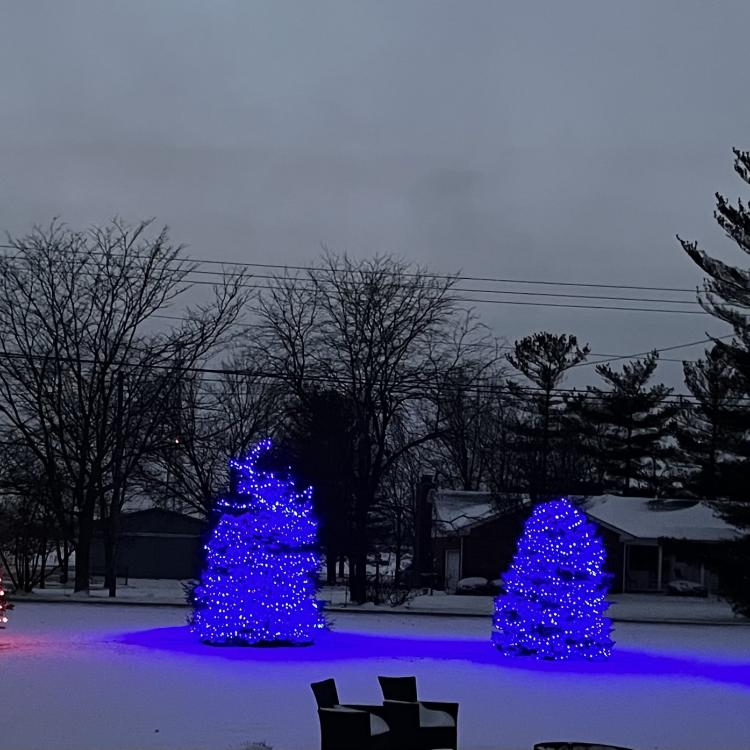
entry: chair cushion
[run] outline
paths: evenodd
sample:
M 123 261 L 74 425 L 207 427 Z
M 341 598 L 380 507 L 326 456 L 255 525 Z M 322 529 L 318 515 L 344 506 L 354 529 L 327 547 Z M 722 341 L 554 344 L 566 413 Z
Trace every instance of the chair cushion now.
M 420 727 L 425 728 L 450 727 L 454 727 L 455 723 L 451 715 L 444 711 L 429 709 L 419 703 L 419 719 Z
M 388 724 L 380 716 L 370 713 L 370 732 L 371 736 L 381 735 L 389 732 L 390 728 Z
M 375 714 L 368 712 L 370 723 L 370 735 L 375 736 L 384 734 L 390 731 L 390 727 L 382 718 Z M 342 712 L 363 713 L 362 710 L 336 704 L 332 708 Z

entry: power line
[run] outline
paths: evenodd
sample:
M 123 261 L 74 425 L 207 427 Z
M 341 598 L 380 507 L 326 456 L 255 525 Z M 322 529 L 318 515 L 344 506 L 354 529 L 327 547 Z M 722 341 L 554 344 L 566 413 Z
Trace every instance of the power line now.
M 586 310 L 653 313 L 665 314 L 710 315 L 710 313 L 702 309 L 691 310 L 681 309 L 645 307 L 630 305 L 626 306 L 614 305 L 589 305 L 568 303 L 540 302 L 483 298 L 477 297 L 451 296 L 455 302 L 480 304 L 526 306 Z M 700 307 L 699 303 L 695 301 L 662 299 L 634 298 L 623 297 L 542 293 L 538 293 L 510 290 L 472 290 L 457 288 L 449 291 L 454 292 L 477 292 L 483 294 L 507 294 L 554 297 L 632 301 L 649 301 L 661 304 L 679 304 Z M 179 282 L 189 285 L 202 285 L 215 287 L 217 282 L 192 278 L 188 274 Z M 245 289 L 267 291 L 276 288 L 271 284 L 255 284 L 238 282 L 237 287 Z
M 595 295 L 560 292 L 543 292 L 480 288 L 452 287 L 451 292 L 486 294 L 499 295 L 516 295 L 540 297 L 568 298 L 613 301 L 627 301 L 700 306 L 699 302 L 694 299 L 689 300 L 669 299 L 645 297 L 632 297 L 613 295 Z M 225 278 L 228 276 L 218 271 L 205 271 L 196 269 L 188 273 L 217 276 Z M 278 280 L 278 276 L 267 274 L 252 274 L 249 278 L 253 279 Z M 316 279 L 317 283 L 325 284 L 334 282 L 324 279 Z M 276 288 L 271 285 L 257 285 L 256 288 Z M 354 281 L 354 285 L 365 285 L 365 281 Z M 206 283 L 199 280 L 189 280 L 193 283 Z M 301 279 L 297 282 L 308 283 L 314 283 Z M 302 288 L 311 289 L 315 287 L 308 286 Z M 230 273 L 229 278 L 233 278 Z
M 276 372 L 245 368 L 215 368 L 169 364 L 160 364 L 140 362 L 114 361 L 109 364 L 113 368 L 129 368 L 227 376 L 254 377 L 285 381 L 290 379 L 285 375 Z M 503 392 L 510 393 L 512 389 L 529 393 L 542 393 L 544 389 L 534 386 L 526 386 L 514 383 L 510 386 L 507 378 L 503 384 L 496 378 L 476 378 L 468 385 L 457 383 L 443 383 L 438 386 L 444 390 L 459 392 Z M 101 364 L 99 360 L 86 358 L 55 355 L 38 355 L 8 352 L 0 352 L 0 359 L 9 359 L 53 361 L 71 364 L 90 365 Z M 550 392 L 555 394 L 583 396 L 592 400 L 607 401 L 613 394 L 605 393 L 599 395 L 576 388 L 553 388 Z M 405 391 L 430 385 L 434 385 L 435 381 L 427 378 L 421 379 L 413 376 L 403 380 L 399 387 L 394 388 L 394 392 L 401 393 Z M 345 377 L 338 378 L 328 375 L 319 375 L 309 374 L 304 377 L 311 382 L 337 385 L 350 384 L 351 380 Z M 692 394 L 678 394 L 670 393 L 657 401 L 686 403 L 696 399 Z M 750 401 L 749 397 L 740 401 Z M 214 382 L 224 382 L 218 379 Z
M 712 342 L 713 338 L 702 339 L 702 340 L 664 347 L 656 347 L 644 352 L 622 355 L 618 355 L 606 353 L 590 352 L 592 356 L 604 358 L 596 361 L 579 363 L 576 367 L 592 365 L 625 359 L 630 359 L 645 356 L 655 351 L 658 353 L 686 348 Z M 514 346 L 510 344 L 505 344 L 485 342 L 475 342 L 465 346 L 469 348 L 497 349 L 502 350 L 514 350 Z M 149 317 L 180 322 L 191 322 L 190 318 L 160 314 L 154 314 Z M 229 325 L 236 328 L 253 331 L 257 330 L 253 324 L 236 322 Z M 670 362 L 681 363 L 686 360 L 676 358 L 660 357 L 659 362 Z M 714 337 L 720 340 L 733 337 L 733 333 L 724 336 Z
M 459 274 L 442 274 L 425 271 L 420 273 L 410 272 L 399 272 L 399 276 L 414 278 L 423 277 L 444 280 L 469 281 L 477 281 L 481 282 L 538 285 L 567 286 L 594 288 L 628 289 L 633 290 L 695 293 L 695 289 L 683 288 L 614 284 L 586 282 L 576 282 L 477 276 Z M 260 268 L 284 271 L 294 270 L 315 273 L 322 273 L 327 272 L 338 273 L 347 272 L 346 268 L 336 267 L 331 269 L 312 266 L 233 261 L 221 261 L 198 258 L 185 258 L 189 262 L 210 265 L 232 266 L 248 268 Z M 376 273 L 368 270 L 353 269 L 355 273 Z M 11 245 L 0 245 L 0 247 L 6 247 L 18 249 Z M 130 257 L 148 257 L 135 255 Z
M 581 362 L 572 367 L 579 367 L 595 365 L 626 359 L 633 359 L 644 356 L 647 356 L 653 352 L 660 353 L 666 351 L 672 351 L 712 342 L 715 340 L 723 340 L 728 338 L 732 338 L 734 334 L 727 334 L 727 335 L 704 339 L 684 344 L 665 347 L 628 355 L 593 355 L 596 356 L 605 356 L 608 358 L 590 362 Z M 660 358 L 660 361 L 684 361 L 682 360 L 670 360 Z
M 443 274 L 426 271 L 420 272 L 405 272 L 398 272 L 399 276 L 410 278 L 426 278 L 461 281 L 474 281 L 492 283 L 577 287 L 609 289 L 623 289 L 645 291 L 657 291 L 696 294 L 696 288 L 663 287 L 628 284 L 618 284 L 570 281 L 559 281 L 531 279 L 492 277 L 457 274 Z M 258 268 L 280 271 L 304 271 L 312 274 L 331 273 L 335 274 L 346 273 L 348 269 L 340 267 L 328 268 L 312 266 L 234 261 L 224 261 L 186 257 L 173 259 L 169 262 L 197 263 L 203 265 L 218 265 L 223 267 Z M 16 245 L 0 243 L 0 248 L 18 250 Z M 378 272 L 354 268 L 353 273 L 370 274 Z M 200 273 L 205 274 L 222 275 L 221 271 L 206 271 L 195 269 Z M 134 254 L 127 256 L 134 259 L 149 259 L 150 256 Z M 110 257 L 122 257 L 122 254 L 112 253 Z M 278 278 L 278 276 L 257 276 L 261 278 Z M 104 255 L 106 253 L 99 252 L 94 254 Z

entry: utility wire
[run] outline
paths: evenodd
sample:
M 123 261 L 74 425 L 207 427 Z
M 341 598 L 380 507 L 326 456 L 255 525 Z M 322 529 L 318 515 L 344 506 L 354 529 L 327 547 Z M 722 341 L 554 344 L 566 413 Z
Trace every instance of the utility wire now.
M 594 354 L 594 356 L 604 356 L 608 358 L 589 362 L 582 362 L 572 366 L 579 367 L 596 365 L 626 359 L 633 359 L 644 356 L 647 356 L 653 352 L 661 353 L 667 351 L 673 351 L 679 349 L 686 348 L 712 342 L 715 340 L 722 340 L 732 338 L 735 334 L 729 334 L 721 336 L 708 338 L 684 344 L 665 347 L 628 355 L 598 355 Z M 662 361 L 685 361 L 677 359 L 658 358 Z
M 586 310 L 609 310 L 621 312 L 633 312 L 705 316 L 711 314 L 701 308 L 699 303 L 695 301 L 678 300 L 597 296 L 525 292 L 521 291 L 481 290 L 472 290 L 457 288 L 449 290 L 451 297 L 454 301 L 464 303 L 544 307 Z M 614 305 L 590 305 L 567 303 L 541 302 L 483 298 L 477 297 L 453 296 L 453 292 L 463 292 L 475 292 L 483 294 L 508 294 L 573 298 L 632 301 L 649 301 L 661 304 L 675 304 L 688 305 L 700 308 L 695 310 L 666 308 L 645 307 L 630 305 L 626 306 Z M 245 289 L 267 291 L 275 289 L 271 283 L 265 284 L 257 284 L 238 282 L 237 287 Z M 188 275 L 179 282 L 186 285 L 201 285 L 215 287 L 218 282 L 192 278 Z M 306 290 L 311 287 L 301 287 Z
M 607 362 L 635 358 L 647 355 L 654 351 L 658 353 L 692 347 L 702 344 L 712 342 L 714 338 L 706 338 L 698 341 L 658 348 L 656 347 L 645 352 L 623 355 L 618 355 L 606 353 L 590 352 L 592 356 L 604 358 L 596 361 L 579 363 L 575 367 L 594 365 Z M 514 345 L 486 342 L 475 342 L 466 345 L 467 348 L 474 348 L 508 350 L 515 350 Z M 180 322 L 191 322 L 190 318 L 160 314 L 154 314 L 149 317 Z M 258 330 L 255 325 L 249 323 L 233 322 L 230 327 L 252 331 Z M 659 362 L 667 362 L 682 363 L 686 360 L 678 358 L 659 357 Z M 720 339 L 732 338 L 733 334 L 729 334 L 724 336 L 714 337 Z
M 226 376 L 254 377 L 285 381 L 289 379 L 286 375 L 271 371 L 247 368 L 215 368 L 169 364 L 160 364 L 140 362 L 114 361 L 108 364 L 113 368 L 131 368 Z M 468 385 L 447 382 L 438 385 L 444 390 L 462 393 L 469 392 L 509 393 L 513 390 L 530 393 L 544 393 L 544 389 L 534 386 L 526 386 L 514 383 L 510 386 L 506 377 L 502 383 L 497 377 L 491 378 L 476 378 Z M 102 363 L 95 359 L 54 355 L 49 356 L 7 352 L 0 352 L 0 359 L 40 360 L 82 365 L 94 365 Z M 612 395 L 608 393 L 594 394 L 587 390 L 560 387 L 551 389 L 552 393 L 557 394 L 582 396 L 593 400 L 608 401 Z M 402 393 L 408 390 L 433 385 L 435 381 L 425 378 L 412 377 L 404 380 L 393 391 Z M 308 381 L 335 385 L 350 384 L 351 380 L 346 377 L 335 378 L 334 376 L 309 374 L 305 376 Z M 695 398 L 690 394 L 678 394 L 670 393 L 657 402 L 676 402 L 683 403 Z M 749 398 L 738 400 L 750 402 Z
M 645 291 L 657 291 L 695 294 L 696 288 L 682 288 L 639 285 L 545 280 L 478 276 L 459 274 L 451 275 L 425 271 L 423 272 L 398 272 L 399 276 L 410 278 L 429 278 L 442 280 L 473 281 L 491 283 L 579 287 L 609 289 L 623 289 Z M 259 268 L 285 272 L 290 271 L 304 271 L 313 275 L 325 273 L 341 274 L 350 272 L 348 269 L 340 267 L 330 268 L 298 265 L 216 260 L 186 257 L 171 259 L 171 263 L 179 263 L 207 265 L 217 265 L 227 268 L 237 267 L 244 268 Z M 351 272 L 365 275 L 378 272 L 355 268 Z M 222 275 L 222 271 L 207 271 L 195 269 L 196 273 Z M 127 257 L 134 259 L 150 259 L 147 255 L 132 254 Z M 16 245 L 0 243 L 0 248 L 18 250 Z M 111 253 L 109 257 L 123 257 L 123 254 Z M 278 275 L 268 276 L 256 276 L 260 278 L 278 278 Z M 102 252 L 97 252 L 92 255 L 106 255 Z

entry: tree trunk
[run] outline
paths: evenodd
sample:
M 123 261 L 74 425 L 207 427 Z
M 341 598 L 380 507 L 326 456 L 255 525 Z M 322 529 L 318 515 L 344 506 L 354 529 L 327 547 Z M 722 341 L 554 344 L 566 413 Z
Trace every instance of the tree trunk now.
M 633 474 L 634 473 L 632 440 L 633 436 L 633 430 L 632 425 L 629 425 L 627 429 L 626 456 L 626 469 L 625 494 L 628 495 L 631 488 L 631 479 L 634 479 Z
M 334 548 L 332 544 L 328 544 L 326 552 L 326 581 L 328 585 L 335 585 L 336 581 L 336 566 L 337 556 Z
M 352 539 L 354 543 L 350 559 L 350 590 L 352 602 L 364 604 L 367 600 L 367 559 L 369 535 L 368 528 L 369 509 L 372 505 L 374 493 L 363 483 L 353 497 L 355 505 L 353 519 Z
M 44 539 L 41 544 L 40 555 L 41 562 L 40 567 L 40 573 L 39 588 L 42 589 L 46 588 L 47 562 L 48 545 L 46 539 Z
M 67 584 L 69 581 L 69 570 L 70 552 L 67 540 L 63 540 L 62 549 L 58 540 L 57 545 L 57 554 L 60 571 L 60 584 Z
M 82 513 L 79 522 L 79 529 L 78 542 L 76 548 L 76 558 L 75 573 L 74 592 L 83 592 L 88 593 L 90 586 L 90 569 L 91 547 L 93 532 L 93 519 L 89 517 L 85 517 Z
M 360 551 L 358 548 L 350 561 L 350 597 L 353 603 L 364 604 L 367 600 L 367 583 L 366 568 L 367 556 L 366 551 Z
M 380 555 L 379 551 L 376 551 L 375 566 L 375 578 L 374 595 L 373 599 L 375 604 L 381 604 L 380 593 Z
M 105 587 L 108 591 L 108 596 L 112 598 L 116 597 L 117 589 L 117 563 L 120 526 L 120 503 L 118 491 L 113 490 L 113 496 L 110 503 L 108 517 L 102 521 L 104 535 L 103 539 L 105 558 Z
M 355 522 L 354 536 L 354 548 L 350 557 L 350 568 L 349 575 L 351 600 L 356 603 L 365 603 L 367 599 L 367 537 L 366 520 L 367 514 L 358 512 Z
M 104 585 L 108 590 L 109 597 L 116 597 L 116 590 L 117 584 L 116 573 L 117 543 L 116 538 L 111 529 L 103 537 L 105 565 L 105 572 Z
M 105 565 L 106 585 L 110 599 L 116 597 L 117 581 L 117 549 L 119 533 L 119 519 L 124 489 L 121 473 L 123 457 L 123 443 L 124 439 L 122 421 L 124 405 L 124 374 L 118 370 L 116 378 L 116 398 L 113 428 L 115 439 L 112 464 L 112 494 L 110 499 L 109 516 L 106 523 L 109 532 L 105 534 Z
M 396 516 L 395 543 L 395 558 L 394 583 L 394 587 L 399 587 L 401 580 L 401 576 L 400 572 L 402 552 L 401 525 L 401 513 L 397 511 Z
M 32 581 L 31 562 L 32 550 L 30 544 L 26 544 L 24 549 L 23 562 L 23 570 L 24 582 L 23 589 L 25 593 L 31 593 L 32 589 Z

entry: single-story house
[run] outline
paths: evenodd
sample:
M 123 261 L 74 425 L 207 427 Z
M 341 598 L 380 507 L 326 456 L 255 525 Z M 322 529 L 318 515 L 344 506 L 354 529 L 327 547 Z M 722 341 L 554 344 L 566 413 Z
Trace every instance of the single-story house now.
M 526 515 L 527 498 L 519 497 L 509 499 L 484 492 L 457 491 L 437 489 L 431 493 L 433 513 L 433 556 L 436 586 L 452 593 L 460 579 L 470 577 L 482 577 L 491 580 L 498 579 L 511 562 Z
M 686 581 L 701 585 L 708 591 L 715 590 L 718 583 L 715 573 L 707 569 L 701 558 L 691 553 L 684 542 L 702 545 L 711 545 L 735 539 L 740 535 L 739 530 L 724 520 L 705 502 L 687 499 L 657 499 L 603 495 L 584 500 L 582 506 L 589 518 L 599 526 L 607 548 L 610 573 L 614 575 L 613 590 L 625 592 L 662 592 L 674 581 Z
M 198 577 L 200 573 L 204 540 L 208 525 L 204 520 L 174 511 L 155 508 L 123 513 L 120 518 L 120 529 L 117 559 L 117 577 L 161 579 L 188 579 Z M 96 529 L 91 552 L 91 567 L 93 575 L 103 575 L 105 558 L 101 529 Z
M 721 519 L 707 503 L 694 500 L 645 498 L 601 495 L 576 499 L 581 508 L 599 528 L 607 550 L 607 566 L 613 577 L 611 589 L 615 592 L 664 592 L 673 581 L 688 581 L 715 591 L 717 581 L 715 574 L 706 568 L 700 555 L 694 555 L 695 545 L 710 545 L 737 538 L 741 532 Z M 457 582 L 463 578 L 478 576 L 491 580 L 501 577 L 513 558 L 529 505 L 528 500 L 519 496 L 515 502 L 501 501 L 488 493 L 460 492 L 436 490 L 432 492 L 433 515 L 433 555 L 437 585 L 450 592 L 455 591 Z

